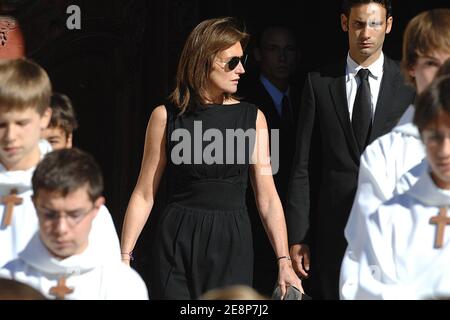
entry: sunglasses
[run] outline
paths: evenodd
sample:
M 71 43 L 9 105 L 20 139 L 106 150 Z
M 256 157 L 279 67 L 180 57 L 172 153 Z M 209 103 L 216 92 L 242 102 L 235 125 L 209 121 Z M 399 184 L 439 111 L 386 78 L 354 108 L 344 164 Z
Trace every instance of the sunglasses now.
M 226 63 L 224 64 L 228 66 L 228 70 L 231 71 L 235 69 L 239 64 L 240 61 L 244 67 L 245 66 L 247 59 L 248 55 L 245 55 L 241 57 L 234 56 L 236 57 L 232 57 L 228 62 L 224 62 Z

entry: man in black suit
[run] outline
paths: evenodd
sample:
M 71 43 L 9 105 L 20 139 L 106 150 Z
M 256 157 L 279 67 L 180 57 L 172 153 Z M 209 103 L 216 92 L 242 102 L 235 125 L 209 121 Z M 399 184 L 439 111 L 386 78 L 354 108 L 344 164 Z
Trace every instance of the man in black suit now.
M 258 73 L 254 76 L 250 75 L 243 80 L 239 93 L 244 99 L 256 105 L 265 115 L 269 129 L 278 129 L 280 134 L 279 143 L 279 164 L 273 167 L 275 184 L 281 200 L 284 202 L 288 183 L 288 178 L 293 157 L 296 132 L 296 121 L 298 117 L 302 79 L 296 72 L 300 57 L 300 52 L 294 31 L 288 26 L 273 24 L 263 28 L 257 37 L 253 53 L 258 66 Z
M 274 175 L 274 182 L 281 200 L 284 204 L 289 178 L 289 174 L 295 149 L 296 123 L 299 107 L 301 88 L 301 79 L 296 72 L 300 56 L 300 52 L 295 34 L 290 27 L 278 24 L 269 24 L 262 28 L 258 35 L 254 44 L 253 54 L 258 66 L 257 74 L 247 74 L 239 88 L 239 94 L 243 99 L 256 105 L 265 115 L 269 129 L 279 130 L 278 153 L 272 155 L 272 160 Z M 274 288 L 277 278 L 277 267 L 274 255 L 258 214 L 251 187 L 248 192 L 247 203 L 253 228 L 253 237 L 255 256 L 254 279 L 254 287 L 260 292 L 270 296 Z M 278 161 L 273 158 L 278 156 Z
M 390 0 L 344 0 L 341 21 L 342 29 L 348 33 L 349 49 L 347 60 L 333 65 L 324 67 L 307 75 L 302 95 L 298 126 L 296 150 L 287 199 L 286 217 L 289 234 L 290 252 L 294 267 L 300 276 L 310 277 L 306 286 L 310 288 L 310 294 L 316 299 L 339 299 L 339 270 L 346 246 L 344 230 L 351 208 L 356 190 L 360 156 L 368 144 L 378 137 L 387 133 L 393 128 L 407 107 L 413 102 L 414 92 L 406 86 L 397 63 L 385 56 L 382 51 L 385 35 L 391 31 L 393 18 Z M 311 247 L 311 272 L 309 271 L 310 263 L 310 245 Z

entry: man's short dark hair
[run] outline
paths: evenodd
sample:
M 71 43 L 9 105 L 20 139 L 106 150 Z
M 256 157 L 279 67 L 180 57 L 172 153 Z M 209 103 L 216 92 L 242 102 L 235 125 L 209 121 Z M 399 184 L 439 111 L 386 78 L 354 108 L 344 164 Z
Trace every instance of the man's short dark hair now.
M 450 76 L 437 77 L 418 97 L 416 104 L 416 109 L 414 117 L 414 123 L 418 128 L 420 132 L 421 132 L 440 115 L 443 113 L 450 115 Z
M 392 5 L 391 0 L 343 0 L 342 9 L 342 13 L 343 13 L 348 17 L 349 17 L 351 9 L 356 6 L 361 5 L 373 3 L 375 3 L 379 4 L 385 8 L 387 12 L 387 17 L 385 18 L 388 18 L 392 16 Z
M 298 38 L 295 30 L 294 27 L 288 24 L 281 22 L 270 22 L 261 27 L 261 29 L 257 32 L 254 40 L 255 44 L 255 46 L 261 49 L 262 49 L 262 42 L 263 38 L 269 30 L 278 29 L 284 30 L 292 36 L 292 37 L 295 41 L 297 47 L 299 47 L 300 43 L 301 43 Z
M 40 190 L 45 190 L 51 192 L 59 192 L 64 197 L 73 192 L 86 185 L 88 186 L 88 195 L 93 202 L 103 195 L 103 180 L 100 168 L 92 156 L 76 148 L 65 149 L 54 151 L 46 155 L 42 161 L 38 165 L 32 177 L 32 184 L 34 195 L 37 197 Z

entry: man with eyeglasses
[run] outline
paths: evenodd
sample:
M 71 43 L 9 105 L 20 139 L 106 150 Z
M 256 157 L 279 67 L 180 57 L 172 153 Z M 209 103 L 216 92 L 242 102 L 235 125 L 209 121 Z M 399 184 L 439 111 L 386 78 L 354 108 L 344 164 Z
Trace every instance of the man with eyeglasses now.
M 98 166 L 91 156 L 77 149 L 66 149 L 49 153 L 36 168 L 32 180 L 34 194 L 33 199 L 39 223 L 39 230 L 20 254 L 19 258 L 8 263 L 0 272 L 0 276 L 23 282 L 42 292 L 47 298 L 54 299 L 98 300 L 109 299 L 148 299 L 147 289 L 141 277 L 132 269 L 126 266 L 118 259 L 108 259 L 102 254 L 103 246 L 99 239 L 89 237 L 94 220 L 105 200 L 103 196 L 103 179 Z
M 448 299 L 450 295 L 450 274 L 447 269 L 450 258 L 450 101 L 450 76 L 436 78 L 417 99 L 414 123 L 417 127 L 424 145 L 428 169 L 423 171 L 420 177 L 411 188 L 401 195 L 397 195 L 382 204 L 375 212 L 368 214 L 365 226 L 366 237 L 356 263 L 355 274 L 352 285 L 353 299 Z

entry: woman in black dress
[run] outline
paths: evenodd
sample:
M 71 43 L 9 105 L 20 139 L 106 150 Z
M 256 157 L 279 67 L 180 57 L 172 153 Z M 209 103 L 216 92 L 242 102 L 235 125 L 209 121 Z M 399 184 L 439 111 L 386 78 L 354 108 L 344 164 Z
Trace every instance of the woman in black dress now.
M 253 105 L 238 101 L 233 95 L 237 90 L 238 81 L 245 71 L 243 65 L 243 47 L 247 43 L 248 35 L 239 29 L 233 18 L 208 19 L 199 24 L 188 37 L 179 62 L 176 88 L 165 105 L 158 106 L 153 112 L 148 123 L 144 153 L 140 175 L 126 212 L 122 235 L 122 261 L 129 263 L 130 254 L 150 214 L 163 171 L 168 169 L 168 204 L 159 222 L 153 250 L 150 294 L 153 299 L 195 299 L 208 290 L 234 285 L 252 285 L 253 255 L 251 227 L 245 204 L 246 187 L 249 173 L 262 221 L 275 251 L 279 268 L 278 283 L 282 292 L 286 292 L 286 286 L 291 285 L 302 289 L 300 280 L 292 269 L 289 253 L 284 213 L 274 183 L 269 158 L 267 126 L 264 115 Z

